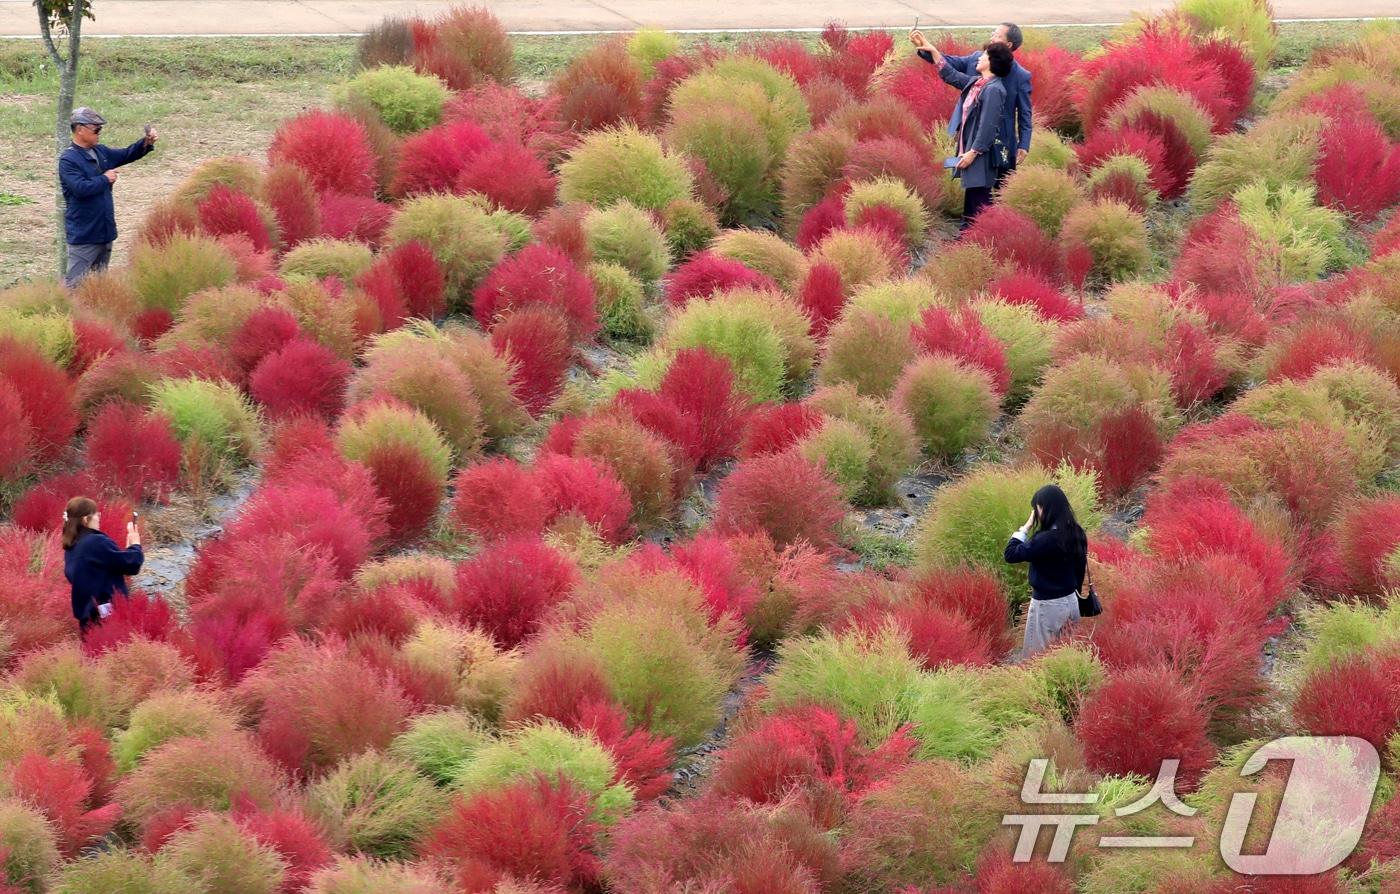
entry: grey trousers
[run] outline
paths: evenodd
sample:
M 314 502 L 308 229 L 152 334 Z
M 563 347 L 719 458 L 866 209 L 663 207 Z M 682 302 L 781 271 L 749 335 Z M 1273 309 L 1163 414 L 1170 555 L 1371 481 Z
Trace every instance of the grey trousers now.
M 1027 660 L 1050 647 L 1066 626 L 1080 619 L 1077 592 L 1064 597 L 1046 600 L 1032 599 L 1028 608 L 1021 660 Z
M 96 244 L 68 244 L 68 263 L 65 284 L 71 288 L 90 272 L 98 272 L 107 269 L 111 257 L 113 242 Z

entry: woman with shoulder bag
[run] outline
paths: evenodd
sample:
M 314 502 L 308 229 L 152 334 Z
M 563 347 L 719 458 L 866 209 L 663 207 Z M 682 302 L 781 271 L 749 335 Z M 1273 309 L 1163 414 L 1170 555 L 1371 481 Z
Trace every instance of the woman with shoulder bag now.
M 72 587 L 72 611 L 84 634 L 110 612 L 110 604 L 115 593 L 128 594 L 125 577 L 139 573 L 144 561 L 139 532 L 134 520 L 127 524 L 127 548 L 119 549 L 114 541 L 99 529 L 100 515 L 96 502 L 86 497 L 75 497 L 68 502 L 64 517 L 62 540 L 65 556 L 65 575 Z
M 1004 560 L 1009 563 L 1028 562 L 1032 597 L 1027 614 L 1022 659 L 1027 659 L 1047 649 L 1068 625 L 1084 616 L 1097 615 L 1097 599 L 1090 588 L 1086 592 L 1087 560 L 1087 536 L 1077 520 L 1065 493 L 1056 485 L 1048 484 L 1038 490 L 1031 499 L 1032 512 L 1025 525 L 1013 534 L 1004 551 Z
M 921 58 L 937 65 L 940 77 L 948 84 L 960 90 L 961 94 L 949 125 L 949 133 L 955 137 L 957 158 L 953 175 L 961 181 L 965 194 L 962 228 L 966 229 L 981 210 L 991 202 L 993 189 L 1000 173 L 1014 165 L 1013 147 L 1006 146 L 999 138 L 999 131 L 1008 97 L 1003 79 L 1013 72 L 1014 57 L 1010 46 L 999 42 L 987 43 L 976 63 L 977 78 L 966 74 L 945 63 L 940 53 L 919 31 L 910 34 Z

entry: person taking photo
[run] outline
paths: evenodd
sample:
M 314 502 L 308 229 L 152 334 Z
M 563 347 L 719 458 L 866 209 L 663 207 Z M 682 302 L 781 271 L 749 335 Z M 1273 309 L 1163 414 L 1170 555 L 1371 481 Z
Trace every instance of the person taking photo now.
M 138 528 L 134 519 L 127 524 L 125 549 L 119 549 L 114 541 L 99 529 L 101 519 L 97 504 L 90 498 L 79 496 L 69 500 L 64 516 L 62 534 L 65 563 L 65 575 L 72 588 L 72 610 L 83 634 L 109 614 L 114 594 L 129 595 L 125 577 L 138 574 L 145 560 Z

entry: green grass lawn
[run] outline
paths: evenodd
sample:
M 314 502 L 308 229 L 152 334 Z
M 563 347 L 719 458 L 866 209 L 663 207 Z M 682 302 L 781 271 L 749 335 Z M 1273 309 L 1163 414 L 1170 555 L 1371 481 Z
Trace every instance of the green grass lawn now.
M 100 109 L 111 123 L 107 141 L 117 145 L 138 137 L 142 123 L 155 123 L 161 131 L 161 151 L 123 171 L 117 192 L 119 230 L 118 261 L 126 256 L 126 242 L 148 209 L 204 159 L 232 153 L 260 157 L 281 119 L 324 102 L 332 86 L 353 72 L 356 41 L 352 38 L 131 38 L 90 40 L 85 43 L 77 102 Z M 0 40 L 0 150 L 7 163 L 0 167 L 0 288 L 29 277 L 50 275 L 54 269 L 54 148 L 52 137 L 57 75 L 37 40 Z M 528 88 L 539 88 L 577 55 L 604 38 L 595 36 L 516 37 L 515 42 L 520 78 Z M 1349 38 L 1357 27 L 1348 23 L 1284 24 L 1276 67 L 1284 72 L 1300 66 L 1314 48 Z M 1101 28 L 1040 28 L 1047 39 L 1078 52 L 1101 43 L 1111 32 Z M 723 48 L 750 40 L 747 34 L 682 35 L 684 44 L 707 40 Z M 962 29 L 952 33 L 971 42 L 983 38 L 983 31 Z M 797 39 L 815 44 L 819 35 L 802 33 Z

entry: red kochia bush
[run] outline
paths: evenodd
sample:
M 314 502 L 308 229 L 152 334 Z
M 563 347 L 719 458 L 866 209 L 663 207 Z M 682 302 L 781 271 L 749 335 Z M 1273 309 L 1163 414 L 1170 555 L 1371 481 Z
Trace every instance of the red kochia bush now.
M 372 447 L 362 461 L 374 480 L 376 491 L 387 506 L 388 545 L 401 546 L 417 541 L 429 531 L 436 516 L 446 483 L 445 476 L 435 470 L 421 451 L 409 444 L 383 444 Z
M 988 287 L 988 292 L 1007 303 L 1031 306 L 1045 320 L 1067 322 L 1081 319 L 1084 315 L 1083 304 L 1067 295 L 1042 278 L 1027 273 L 1012 273 L 993 281 Z
M 278 247 L 273 233 L 270 233 L 255 202 L 245 194 L 224 184 L 217 184 L 210 191 L 206 198 L 199 203 L 197 210 L 201 228 L 207 233 L 214 236 L 237 234 L 245 235 L 251 242 L 255 250 L 260 252 L 274 250 Z
M 675 269 L 667 280 L 665 293 L 668 302 L 674 307 L 681 307 L 694 298 L 705 298 L 716 292 L 742 287 L 778 290 L 773 280 L 738 261 L 717 255 L 708 250 L 692 255 L 690 259 Z
M 248 503 L 239 519 L 229 529 L 228 536 L 261 539 L 290 533 L 301 545 L 328 549 L 340 574 L 347 579 L 369 557 L 383 533 L 383 507 L 370 491 L 373 509 L 369 512 L 343 499 L 335 490 L 316 479 L 300 482 L 287 481 L 261 488 Z
M 987 666 L 993 664 L 1000 655 L 994 651 L 991 639 L 961 614 L 924 603 L 903 603 L 890 608 L 870 606 L 857 610 L 850 621 L 856 626 L 873 633 L 889 623 L 897 626 L 906 634 L 909 654 L 930 671 L 946 665 Z
M 1194 693 L 1169 670 L 1132 667 L 1111 679 L 1085 702 L 1076 725 L 1077 738 L 1083 743 L 1089 767 L 1097 772 L 1120 775 L 1132 773 L 1155 779 L 1165 758 L 1180 760 L 1177 777 L 1178 791 L 1193 791 L 1215 758 L 1215 749 L 1206 737 L 1207 718 Z
M 385 332 L 397 328 L 408 318 L 437 319 L 445 314 L 445 274 L 430 249 L 421 242 L 411 241 L 394 247 L 379 254 L 373 264 L 358 280 L 358 286 L 371 297 L 378 308 Z
M 261 192 L 263 199 L 271 209 L 278 223 L 283 247 L 288 250 L 321 234 L 319 204 L 314 186 L 305 171 L 293 164 L 275 164 L 270 167 L 263 178 Z
M 830 51 L 821 57 L 828 74 L 838 79 L 858 96 L 864 96 L 872 76 L 893 48 L 893 38 L 886 32 L 876 31 L 854 34 L 841 25 L 829 23 L 822 32 L 822 40 Z
M 795 236 L 795 243 L 805 252 L 811 252 L 830 232 L 846 227 L 845 200 L 846 189 L 833 189 L 820 201 L 810 207 L 803 215 Z M 841 185 L 845 186 L 844 180 Z
M 633 560 L 660 570 L 669 567 L 676 568 L 694 580 L 703 592 L 712 617 L 717 620 L 727 614 L 741 621 L 750 613 L 760 598 L 752 577 L 740 564 L 740 556 L 733 548 L 729 539 L 709 531 L 703 532 L 687 543 L 675 544 L 669 557 L 653 544 L 636 555 Z
M 558 97 L 560 116 L 573 130 L 581 132 L 627 121 L 639 121 L 642 115 L 641 79 L 638 67 L 627 51 L 625 43 L 621 38 L 610 40 L 575 58 L 557 78 L 552 86 L 552 93 Z
M 102 487 L 139 499 L 146 496 L 159 498 L 179 482 L 182 449 L 167 420 L 123 401 L 109 401 L 102 407 L 89 425 L 85 448 L 88 467 L 96 482 Z
M 1105 45 L 1105 52 L 1084 61 L 1075 84 L 1075 99 L 1086 133 L 1096 129 L 1111 109 L 1140 86 L 1160 83 L 1183 90 L 1201 103 L 1211 115 L 1216 132 L 1222 132 L 1232 125 L 1239 111 L 1235 91 L 1240 86 L 1227 84 L 1219 66 L 1197 56 L 1199 44 L 1190 35 L 1150 23 L 1129 40 Z M 1252 90 L 1252 79 L 1243 85 L 1247 92 Z
M 65 858 L 73 858 L 83 846 L 109 832 L 121 816 L 121 806 L 114 803 L 91 810 L 94 781 L 81 765 L 72 761 L 31 752 L 21 757 L 9 770 L 10 792 L 19 799 L 28 803 L 45 816 L 57 834 L 60 851 Z
M 1274 361 L 1269 371 L 1269 378 L 1272 382 L 1287 379 L 1305 380 L 1319 368 L 1339 361 L 1354 360 L 1365 363 L 1372 360 L 1371 346 L 1366 336 L 1348 324 L 1324 320 L 1311 320 L 1280 336 L 1271 348 L 1274 352 Z
M 999 850 L 989 851 L 979 863 L 976 878 L 976 894 L 1075 894 L 1074 883 L 1057 866 L 1036 859 L 1023 863 L 1013 862 L 1009 852 Z M 1168 888 L 1163 887 L 1154 889 L 1158 894 L 1169 894 Z
M 935 306 L 925 310 L 919 321 L 911 330 L 911 336 L 918 350 L 933 355 L 945 355 L 981 369 L 987 373 L 998 396 L 1004 396 L 1011 385 L 1011 376 L 1002 345 L 984 326 L 975 312 L 969 308 L 961 308 L 956 316 L 946 308 Z
M 1293 706 L 1293 717 L 1303 729 L 1314 736 L 1357 736 L 1370 742 L 1381 751 L 1400 725 L 1400 690 L 1396 683 L 1397 659 L 1392 655 L 1378 661 L 1374 656 L 1350 658 L 1310 674 L 1304 682 Z
M 932 67 L 919 58 L 908 58 L 885 76 L 879 86 L 880 92 L 894 97 L 913 113 L 926 129 L 946 123 L 958 97 L 934 74 Z M 1054 127 L 1059 125 L 1050 120 L 1042 119 L 1042 126 Z M 1036 92 L 1041 90 L 1041 78 L 1037 74 L 1035 82 Z M 1041 99 L 1037 95 L 1037 107 Z
M 0 381 L 6 381 L 14 389 L 31 429 L 34 447 L 39 460 L 53 460 L 66 446 L 78 429 L 79 419 L 75 404 L 74 388 L 65 371 L 28 345 L 0 337 Z
M 67 367 L 68 372 L 74 376 L 79 376 L 107 355 L 127 351 L 127 337 L 120 332 L 115 325 L 93 318 L 80 316 L 72 319 L 75 337 L 74 354 Z
M 1030 72 L 1034 86 L 1034 113 L 1037 126 L 1058 129 L 1072 126 L 1078 118 L 1073 102 L 1073 79 L 1082 61 L 1080 56 L 1053 44 L 1049 44 L 1037 49 L 1021 48 L 1016 55 L 1016 61 Z M 944 95 L 952 92 L 944 89 Z
M 782 452 L 790 448 L 807 435 L 819 429 L 825 417 L 819 410 L 802 403 L 778 403 L 759 406 L 749 415 L 738 454 L 743 459 Z
M 625 710 L 615 703 L 603 699 L 583 703 L 574 728 L 591 733 L 610 751 L 616 766 L 614 781 L 631 784 L 638 800 L 653 800 L 666 793 L 673 778 L 669 769 L 675 762 L 674 740 L 668 737 L 656 736 L 643 726 L 629 729 Z
M 772 537 L 777 545 L 784 547 L 802 539 L 821 550 L 838 546 L 840 525 L 846 511 L 839 487 L 825 475 L 821 468 L 794 451 L 743 460 L 722 483 L 716 499 L 714 520 L 719 529 L 740 532 L 762 531 Z
M 1371 245 L 1373 258 L 1378 259 L 1393 252 L 1400 250 L 1400 215 L 1394 216 L 1386 225 L 1373 235 Z
M 1177 323 L 1167 335 L 1162 366 L 1171 374 L 1173 395 L 1178 405 L 1184 408 L 1212 398 L 1227 386 L 1231 374 L 1220 358 L 1214 341 L 1204 328 L 1186 320 Z
M 375 248 L 380 245 L 395 213 L 394 207 L 370 197 L 329 191 L 321 194 L 319 204 L 323 235 L 332 239 L 361 242 Z
M 1169 199 L 1180 196 L 1187 184 L 1169 164 L 1167 148 L 1160 134 L 1133 125 L 1111 129 L 1100 129 L 1087 136 L 1084 142 L 1075 146 L 1079 167 L 1086 172 L 1094 170 L 1100 163 L 1113 156 L 1134 154 L 1148 165 L 1150 185 L 1162 196 Z
M 931 573 L 913 581 L 913 601 L 938 608 L 946 612 L 958 614 L 967 619 L 976 630 L 988 638 L 994 654 L 1003 655 L 1012 646 L 1008 615 L 1008 602 L 998 577 L 986 571 L 969 568 Z
M 269 149 L 269 161 L 275 163 L 285 161 L 304 169 L 317 190 L 370 196 L 374 193 L 376 182 L 376 158 L 365 127 L 350 115 L 314 110 L 285 121 L 278 130 Z
M 83 640 L 83 652 L 94 657 L 133 639 L 139 638 L 167 642 L 178 635 L 179 624 L 169 605 L 163 598 L 150 596 L 139 590 L 126 597 L 113 600 L 111 614 L 99 625 L 89 629 Z
M 984 246 L 996 259 L 1014 264 L 1022 271 L 1056 283 L 1061 280 L 1059 250 L 1036 223 L 1025 215 L 1001 205 L 993 205 L 983 210 L 964 234 L 965 240 Z
M 28 473 L 33 454 L 33 430 L 18 392 L 8 381 L 0 380 L 0 481 L 18 480 Z
M 478 153 L 461 172 L 456 181 L 456 190 L 463 193 L 474 192 L 486 196 L 496 205 L 508 210 L 533 216 L 554 204 L 557 185 L 555 177 L 538 157 L 519 143 L 502 142 L 493 145 Z
M 260 809 L 248 798 L 239 796 L 234 799 L 231 814 L 240 827 L 260 843 L 275 850 L 286 862 L 286 870 L 281 889 L 282 894 L 296 894 L 306 888 L 312 875 L 319 869 L 332 861 L 333 853 L 318 827 L 300 811 L 293 809 Z
M 1389 558 L 1400 548 L 1400 497 L 1382 496 L 1359 502 L 1346 510 L 1338 520 L 1335 528 L 1342 560 L 1351 588 L 1358 594 L 1376 595 L 1400 582 L 1400 564 L 1390 568 Z
M 536 305 L 548 307 L 561 314 L 568 322 L 570 339 L 575 342 L 590 339 L 598 329 L 596 298 L 592 282 L 562 251 L 547 245 L 533 244 L 498 264 L 475 290 L 473 296 L 473 315 L 487 330 L 510 312 Z
M 628 520 L 632 511 L 631 501 L 624 486 L 607 466 L 588 458 L 551 454 L 538 458 L 534 468 L 534 477 L 549 509 L 547 524 L 552 524 L 568 516 L 574 516 L 593 526 L 603 538 L 614 544 L 622 543 L 629 532 Z
M 234 360 L 245 373 L 250 373 L 264 358 L 280 349 L 301 335 L 300 325 L 290 311 L 278 306 L 269 305 L 258 308 L 245 320 L 234 335 L 229 351 Z
M 553 309 L 541 304 L 514 311 L 496 323 L 491 333 L 492 344 L 498 354 L 514 362 L 512 389 L 528 411 L 535 416 L 546 409 L 560 392 L 573 353 L 568 321 Z
M 799 303 L 811 322 L 812 335 L 819 339 L 824 338 L 831 325 L 839 317 L 845 302 L 845 295 L 840 272 L 834 265 L 819 261 L 811 266 L 798 295 Z
M 311 413 L 334 420 L 343 409 L 346 385 L 352 370 L 349 363 L 318 342 L 299 337 L 263 358 L 249 377 L 249 392 L 254 399 L 260 402 L 273 419 Z
M 594 849 L 598 826 L 591 818 L 590 799 L 563 776 L 553 779 L 541 776 L 458 800 L 447 818 L 433 831 L 424 848 L 425 855 L 446 861 L 456 874 L 459 891 L 487 891 L 506 876 L 531 879 L 567 890 L 591 890 L 599 883 L 601 866 Z
M 793 790 L 811 792 L 822 787 L 839 795 L 843 802 L 857 800 L 863 793 L 909 763 L 916 743 L 901 729 L 876 749 L 863 746 L 855 721 L 845 720 L 829 709 L 814 706 L 789 709 L 764 720 L 761 724 L 739 736 L 724 750 L 710 782 L 713 792 L 758 803 L 778 803 Z
M 462 619 L 490 633 L 499 645 L 511 649 L 533 636 L 547 612 L 562 601 L 579 581 L 578 569 L 568 557 L 537 539 L 515 538 L 491 543 L 476 556 L 457 568 L 457 602 Z
M 496 458 L 461 470 L 456 478 L 452 509 L 453 518 L 462 527 L 486 541 L 519 535 L 537 534 L 543 530 L 549 511 L 544 496 L 530 472 L 519 464 L 507 458 Z
M 886 176 L 900 180 L 920 198 L 927 209 L 937 209 L 943 200 L 944 190 L 941 180 L 935 179 L 932 166 L 928 162 L 929 151 L 922 139 L 910 140 L 893 134 L 867 138 L 862 136 L 851 152 L 841 171 L 841 177 L 850 182 L 858 182 Z
M 729 362 L 701 348 L 690 348 L 677 352 L 661 382 L 659 393 L 693 422 L 696 441 L 678 445 L 701 472 L 708 469 L 715 463 L 734 456 L 748 411 L 748 401 L 734 387 L 734 378 Z
M 490 139 L 480 127 L 469 121 L 457 121 L 430 128 L 405 140 L 400 150 L 391 193 L 401 197 L 424 193 L 453 191 L 458 179 L 475 157 L 491 145 Z

